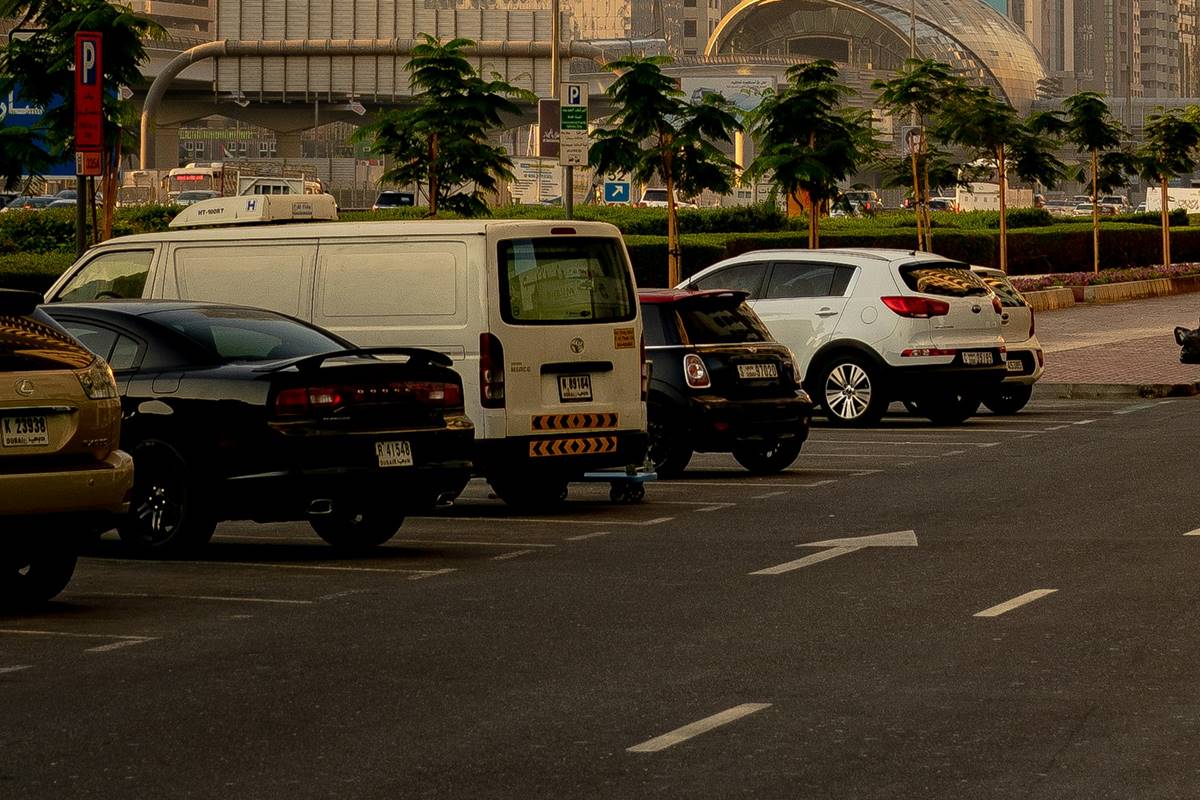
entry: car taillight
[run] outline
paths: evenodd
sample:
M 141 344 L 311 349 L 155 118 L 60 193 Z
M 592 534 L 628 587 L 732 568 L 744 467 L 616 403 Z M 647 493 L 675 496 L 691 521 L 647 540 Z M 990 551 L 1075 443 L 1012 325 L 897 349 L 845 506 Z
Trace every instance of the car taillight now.
M 911 318 L 928 318 L 948 315 L 950 307 L 948 302 L 921 297 L 903 296 L 886 296 L 880 298 L 882 303 L 899 316 Z
M 462 394 L 459 386 L 453 383 L 433 382 L 413 382 L 404 385 L 408 393 L 423 404 L 436 407 L 447 408 L 460 407 L 463 403 Z
M 643 402 L 647 400 L 650 380 L 651 368 L 650 362 L 646 358 L 644 335 L 639 338 L 639 356 L 641 367 L 641 399 Z
M 683 361 L 683 366 L 687 383 L 690 388 L 700 389 L 711 387 L 711 380 L 703 359 L 697 354 L 686 354 Z
M 275 397 L 275 411 L 278 416 L 300 416 L 315 411 L 336 409 L 344 404 L 344 398 L 341 390 L 334 387 L 301 387 L 281 390 Z
M 78 380 L 86 396 L 91 400 L 112 399 L 119 397 L 118 388 L 112 371 L 108 364 L 100 358 L 96 358 L 85 370 L 75 373 Z
M 490 333 L 480 333 L 480 359 L 479 363 L 480 397 L 482 408 L 505 408 L 505 378 L 503 361 L 504 357 L 501 343 L 497 337 Z
M 1035 334 L 1035 315 L 1032 309 L 1030 309 L 1030 319 L 1029 334 L 1029 338 L 1033 338 Z
M 958 352 L 957 349 L 931 348 L 912 348 L 901 351 L 901 357 L 931 357 L 956 356 Z
M 999 298 L 999 297 L 993 294 L 992 297 L 992 305 L 995 311 L 999 315 L 1003 315 L 1003 307 Z

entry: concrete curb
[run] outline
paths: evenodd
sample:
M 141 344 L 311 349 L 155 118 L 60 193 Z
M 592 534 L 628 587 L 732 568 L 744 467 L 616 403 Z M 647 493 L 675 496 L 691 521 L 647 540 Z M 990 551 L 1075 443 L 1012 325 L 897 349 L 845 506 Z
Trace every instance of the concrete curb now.
M 1029 302 L 1034 311 L 1050 311 L 1073 307 L 1079 304 L 1110 304 L 1155 297 L 1172 296 L 1200 291 L 1200 276 L 1187 276 L 1176 278 L 1162 278 L 1097 285 L 1055 288 L 1021 293 Z
M 1035 312 L 1056 310 L 1073 307 L 1076 303 L 1074 293 L 1070 287 L 1057 288 L 1025 292 L 1021 294 L 1028 301 Z
M 1147 399 L 1171 397 L 1184 397 L 1200 395 L 1200 383 L 1168 384 L 1103 384 L 1081 383 L 1039 383 L 1034 387 L 1034 396 L 1046 399 L 1114 399 L 1126 398 L 1137 399 Z

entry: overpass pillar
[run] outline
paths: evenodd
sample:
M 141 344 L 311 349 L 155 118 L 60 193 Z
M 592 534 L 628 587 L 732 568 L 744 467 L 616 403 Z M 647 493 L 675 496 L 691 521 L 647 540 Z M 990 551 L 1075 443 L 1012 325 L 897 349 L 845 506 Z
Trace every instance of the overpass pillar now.
M 301 134 L 299 131 L 293 132 L 280 132 L 276 131 L 276 157 L 280 159 L 298 159 L 302 157 Z

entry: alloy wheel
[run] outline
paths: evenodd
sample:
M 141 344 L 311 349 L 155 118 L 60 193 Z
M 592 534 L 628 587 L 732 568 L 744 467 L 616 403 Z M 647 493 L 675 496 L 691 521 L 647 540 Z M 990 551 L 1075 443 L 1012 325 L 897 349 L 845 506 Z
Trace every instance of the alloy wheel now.
M 872 387 L 870 378 L 862 367 L 854 363 L 843 363 L 834 367 L 829 373 L 825 387 L 825 404 L 831 413 L 844 420 L 854 420 L 865 414 L 872 400 Z

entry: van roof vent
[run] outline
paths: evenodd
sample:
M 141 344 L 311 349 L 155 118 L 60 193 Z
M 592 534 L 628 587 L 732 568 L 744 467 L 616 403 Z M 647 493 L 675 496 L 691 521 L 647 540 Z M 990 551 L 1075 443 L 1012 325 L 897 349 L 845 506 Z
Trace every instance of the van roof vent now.
M 247 195 L 214 198 L 193 203 L 180 212 L 168 225 L 172 228 L 273 223 L 305 221 L 334 221 L 338 219 L 336 203 L 331 194 L 282 194 L 278 195 Z

